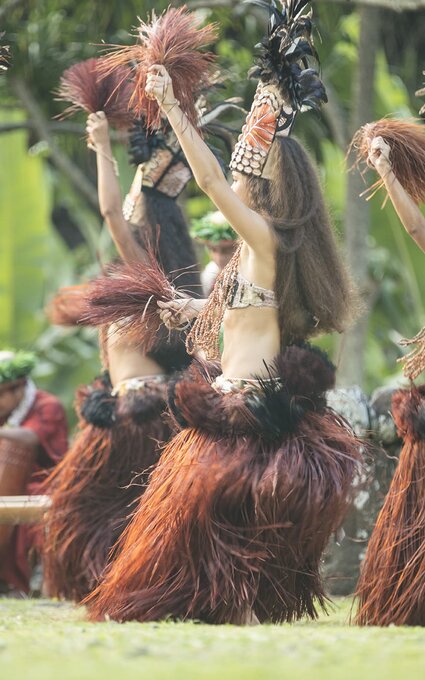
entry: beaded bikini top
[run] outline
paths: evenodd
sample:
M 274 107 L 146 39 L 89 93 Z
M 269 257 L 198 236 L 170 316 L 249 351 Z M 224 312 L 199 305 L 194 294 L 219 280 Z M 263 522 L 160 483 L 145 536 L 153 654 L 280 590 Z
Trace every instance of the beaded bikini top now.
M 230 295 L 226 302 L 227 309 L 245 308 L 250 306 L 259 307 L 267 307 L 278 308 L 275 291 L 258 286 L 244 278 L 239 271 L 236 274 Z
M 239 271 L 242 242 L 241 242 L 231 260 L 217 277 L 216 282 L 206 304 L 194 323 L 186 339 L 186 347 L 188 354 L 193 354 L 198 351 L 202 350 L 208 360 L 215 360 L 220 358 L 220 330 L 226 309 L 242 308 L 250 306 L 279 308 L 274 291 L 262 288 L 246 280 Z

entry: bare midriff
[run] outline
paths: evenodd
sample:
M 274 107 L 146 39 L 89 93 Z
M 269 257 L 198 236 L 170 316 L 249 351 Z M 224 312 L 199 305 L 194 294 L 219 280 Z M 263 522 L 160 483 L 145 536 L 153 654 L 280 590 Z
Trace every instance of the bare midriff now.
M 110 331 L 108 335 L 107 349 L 108 353 L 110 378 L 113 386 L 121 382 L 132 378 L 163 374 L 165 370 L 155 361 L 142 352 L 136 347 L 128 343 L 124 337 Z
M 221 361 L 223 374 L 227 379 L 236 378 L 271 377 L 264 364 L 270 365 L 279 353 L 280 349 L 280 334 L 278 320 L 278 309 L 269 307 L 249 307 L 240 309 L 226 309 L 223 322 L 224 332 L 224 349 Z
M 280 349 L 280 334 L 278 318 L 278 309 L 274 307 L 266 307 L 250 306 L 244 308 L 226 309 L 223 321 L 224 339 L 224 351 L 221 358 L 222 372 L 225 378 L 237 378 L 270 377 L 265 364 L 270 365 L 279 353 Z M 273 290 L 275 275 L 275 266 L 274 253 L 270 258 L 269 262 L 257 259 L 245 243 L 241 249 L 239 263 L 239 270 L 245 279 L 268 290 Z

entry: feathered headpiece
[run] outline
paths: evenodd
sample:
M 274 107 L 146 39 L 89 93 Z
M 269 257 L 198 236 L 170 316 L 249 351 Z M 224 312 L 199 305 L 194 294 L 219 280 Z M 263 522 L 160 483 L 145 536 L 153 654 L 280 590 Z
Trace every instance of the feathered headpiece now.
M 299 111 L 310 109 L 318 110 L 321 104 L 327 101 L 326 91 L 317 71 L 307 66 L 310 58 L 318 59 L 313 45 L 312 30 L 312 13 L 301 14 L 310 0 L 281 0 L 281 11 L 274 0 L 269 3 L 264 0 L 250 0 L 255 4 L 268 9 L 270 13 L 268 32 L 259 45 L 261 52 L 257 64 L 249 71 L 249 77 L 259 79 L 254 101 L 231 159 L 230 169 L 250 175 L 266 177 L 265 168 L 268 153 L 275 136 L 289 136 L 296 116 Z
M 144 119 L 137 120 L 130 134 L 129 141 L 129 152 L 132 163 L 138 166 L 131 188 L 124 201 L 123 212 L 125 219 L 135 224 L 139 222 L 138 208 L 141 191 L 152 189 L 174 199 L 178 197 L 192 177 L 191 172 L 176 136 L 170 126 L 162 130 L 149 130 Z M 221 115 L 230 111 L 243 111 L 235 98 L 227 100 L 212 108 L 208 108 L 204 93 L 198 100 L 196 106 L 198 115 L 197 128 L 208 136 L 221 139 L 227 147 L 234 133 L 227 125 L 217 121 Z M 218 150 L 212 147 L 212 151 L 221 159 Z
M 161 113 L 156 101 L 146 98 L 145 87 L 149 68 L 155 64 L 161 64 L 166 68 L 172 80 L 174 93 L 182 109 L 192 124 L 196 127 L 198 120 L 195 102 L 202 89 L 210 82 L 213 74 L 214 55 L 200 51 L 213 42 L 217 34 L 215 25 L 211 24 L 201 28 L 201 20 L 184 6 L 180 8 L 171 7 L 158 17 L 153 11 L 150 22 L 141 21 L 137 31 L 138 37 L 137 44 L 130 46 L 113 46 L 113 51 L 105 57 L 105 67 L 109 73 L 124 65 L 130 65 L 134 79 L 134 83 L 130 106 L 137 117 L 144 116 L 148 130 L 161 127 Z
M 370 146 L 373 139 L 380 136 L 391 148 L 390 161 L 394 174 L 405 190 L 417 204 L 425 202 L 425 127 L 415 122 L 386 118 L 366 125 L 359 129 L 354 136 L 349 150 L 354 149 L 358 152 L 355 166 L 359 166 L 362 161 L 372 167 L 369 160 Z M 371 198 L 385 183 L 380 179 L 367 190 Z
M 191 178 L 191 172 L 186 162 L 180 146 L 172 130 L 168 129 L 166 133 L 158 131 L 151 133 L 146 127 L 143 121 L 137 121 L 130 134 L 129 141 L 129 150 L 131 161 L 137 165 L 136 173 L 130 190 L 125 199 L 123 207 L 123 213 L 126 220 L 130 220 L 134 223 L 138 223 L 138 218 L 135 214 L 140 197 L 141 191 L 153 189 L 171 198 L 177 198 Z
M 10 47 L 7 45 L 0 45 L 0 75 L 8 70 L 9 64 Z M 0 32 L 0 41 L 5 34 L 4 32 Z
M 416 97 L 425 97 L 425 87 L 424 87 L 420 89 L 415 93 Z M 424 116 L 425 114 L 425 103 L 420 110 L 419 113 L 419 115 Z M 423 71 L 423 75 L 425 76 L 425 71 Z
M 125 65 L 121 65 L 112 71 L 106 73 L 102 65 L 104 60 L 100 58 L 92 58 L 73 65 L 63 73 L 57 93 L 57 100 L 71 102 L 60 118 L 69 117 L 81 109 L 89 113 L 94 113 L 98 111 L 104 111 L 112 127 L 127 129 L 132 125 L 133 116 L 129 108 L 129 103 L 133 89 L 131 81 L 131 70 Z

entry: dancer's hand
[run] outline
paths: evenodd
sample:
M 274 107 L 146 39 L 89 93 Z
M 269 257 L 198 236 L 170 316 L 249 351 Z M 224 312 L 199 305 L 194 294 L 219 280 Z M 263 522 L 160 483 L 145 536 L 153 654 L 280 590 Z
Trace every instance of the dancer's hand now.
M 96 148 L 108 147 L 110 145 L 109 130 L 109 126 L 107 118 L 103 111 L 98 111 L 98 112 L 90 114 L 87 119 L 86 130 L 88 138 L 88 146 Z
M 392 168 L 390 158 L 391 146 L 380 136 L 373 139 L 370 145 L 368 160 L 374 168 L 378 171 L 381 176 L 384 176 L 390 172 Z
M 146 96 L 150 99 L 156 99 L 159 105 L 164 111 L 166 113 L 179 104 L 175 97 L 171 78 L 164 66 L 160 65 L 154 65 L 149 68 L 145 89 Z
M 169 329 L 175 329 L 183 326 L 188 323 L 197 316 L 200 310 L 199 306 L 196 304 L 201 301 L 191 298 L 184 298 L 166 302 L 157 301 L 157 303 L 160 310 L 159 313 L 162 323 Z

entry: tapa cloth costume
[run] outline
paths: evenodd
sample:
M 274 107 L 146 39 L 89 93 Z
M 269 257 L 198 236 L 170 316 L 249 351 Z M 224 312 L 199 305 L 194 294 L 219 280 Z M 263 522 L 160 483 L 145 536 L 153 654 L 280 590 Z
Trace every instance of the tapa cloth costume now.
M 14 494 L 39 494 L 44 485 L 48 472 L 61 461 L 67 449 L 67 424 L 65 412 L 58 399 L 47 392 L 36 389 L 32 406 L 19 426 L 33 431 L 39 439 L 39 447 L 33 456 L 26 447 L 17 443 L 0 439 L 0 464 L 2 471 L 1 477 L 6 474 L 9 466 L 27 468 L 28 477 L 24 488 L 14 490 Z M 37 527 L 18 526 L 14 529 L 7 549 L 0 564 L 0 580 L 19 591 L 28 593 L 30 584 L 32 553 L 41 550 L 43 539 L 43 531 Z M 7 477 L 3 480 L 7 485 Z M 0 426 L 5 424 L 0 421 Z
M 351 484 L 360 455 L 359 444 L 343 420 L 326 406 L 324 392 L 334 384 L 334 368 L 321 353 L 306 346 L 290 346 L 276 361 L 277 378 L 259 381 L 214 381 L 220 371 L 213 365 L 194 365 L 170 390 L 169 405 L 180 431 L 165 448 L 133 519 L 120 540 L 119 550 L 102 583 L 88 600 L 90 615 L 94 620 L 107 616 L 120 621 L 161 619 L 169 616 L 200 619 L 212 623 L 242 623 L 251 610 L 262 621 L 292 621 L 304 616 L 316 617 L 316 604 L 325 606 L 325 595 L 319 568 L 322 554 L 331 535 L 340 526 L 349 502 Z

